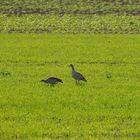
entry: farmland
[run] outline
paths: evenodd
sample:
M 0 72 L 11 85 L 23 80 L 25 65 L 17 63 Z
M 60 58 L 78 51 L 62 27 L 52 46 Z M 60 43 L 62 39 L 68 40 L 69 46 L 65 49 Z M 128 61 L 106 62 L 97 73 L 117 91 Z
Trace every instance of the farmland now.
M 96 34 L 103 33 L 118 34 L 116 33 L 123 34 L 136 34 L 140 33 L 140 16 L 133 16 L 121 15 L 123 16 L 111 15 L 102 16 L 92 15 L 63 15 L 63 16 L 51 14 L 47 15 L 40 15 L 36 14 L 38 15 L 32 15 L 16 16 L 12 16 L 0 15 L 0 23 L 1 21 L 0 28 L 0 32 L 5 33 L 54 33 L 61 34 L 65 33 L 65 34 L 69 33 L 74 34 L 85 33 Z
M 62 1 L 50 0 L 37 0 L 39 1 L 31 0 L 32 1 L 24 0 L 16 0 L 12 1 L 8 0 L 0 0 L 0 32 L 5 33 L 57 33 L 61 34 L 66 33 L 64 34 L 72 33 L 70 34 L 89 33 L 93 34 L 105 33 L 118 34 L 116 33 L 123 34 L 140 34 L 140 2 L 136 0 L 128 0 L 130 1 L 122 0 L 111 1 L 102 0 L 104 1 L 94 0 L 96 1 L 90 0 L 77 0 L 75 3 L 75 0 L 66 0 Z
M 63 0 L 0 0 L 0 140 L 57 140 L 117 140 L 140 140 L 140 115 L 139 111 L 140 107 L 140 1 L 138 0 Z M 68 64 L 74 64 L 76 70 L 84 75 L 88 82 L 77 85 L 71 75 L 71 70 Z M 49 86 L 41 82 L 42 79 L 46 79 L 51 76 L 58 77 L 65 82 L 54 86 Z
M 4 140 L 15 139 L 25 140 L 26 139 L 36 139 L 40 140 L 45 139 L 104 139 L 140 139 L 140 113 L 139 115 L 140 99 L 140 50 L 139 46 L 140 42 L 140 35 L 74 35 L 40 34 L 0 34 L 0 107 L 0 139 Z M 69 64 L 74 63 L 76 69 L 84 74 L 88 82 L 79 86 L 75 86 L 75 81 L 71 78 Z M 56 76 L 63 79 L 64 83 L 51 87 L 48 86 L 39 82 L 42 79 L 49 77 L 50 76 Z
M 114 0 L 116 1 L 110 0 L 101 0 L 103 1 L 97 0 L 73 0 L 30 0 L 31 1 L 25 0 L 4 0 L 0 0 L 0 5 L 1 5 L 0 9 L 0 13 L 7 14 L 14 14 L 18 15 L 27 14 L 48 14 L 52 13 L 57 14 L 95 14 L 99 15 L 110 14 L 114 14 L 123 15 L 121 14 L 130 15 L 139 15 L 140 13 L 140 1 L 138 0 Z

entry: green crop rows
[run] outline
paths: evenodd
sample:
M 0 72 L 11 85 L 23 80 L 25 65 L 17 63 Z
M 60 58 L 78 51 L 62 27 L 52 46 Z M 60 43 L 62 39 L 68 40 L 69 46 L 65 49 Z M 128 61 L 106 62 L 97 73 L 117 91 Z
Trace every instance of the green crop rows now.
M 138 0 L 114 0 L 116 1 L 108 0 L 109 1 L 105 0 L 100 1 L 98 0 L 74 0 L 29 0 L 11 0 L 13 1 L 7 0 L 0 0 L 0 11 L 1 13 L 10 14 L 20 14 L 39 13 L 43 13 L 41 14 L 48 13 L 59 13 L 63 14 L 65 13 L 78 14 L 76 13 L 85 14 L 115 14 L 113 13 L 122 14 L 139 15 L 140 13 L 140 1 Z
M 114 1 L 110 0 L 109 1 L 105 0 L 101 1 L 97 0 L 93 1 L 94 0 L 63 0 L 65 1 L 59 0 L 20 0 L 6 0 L 4 1 L 0 0 L 0 32 L 13 33 L 13 32 L 20 33 L 126 33 L 140 33 L 140 0 L 118 0 Z
M 44 32 L 51 33 L 140 33 L 140 17 L 138 16 L 128 16 L 108 15 L 104 16 L 90 15 L 65 15 L 61 16 L 56 14 L 51 14 L 47 15 L 34 15 L 14 16 L 0 15 L 0 32 L 6 32 L 11 33 L 15 32 L 22 33 L 46 33 Z

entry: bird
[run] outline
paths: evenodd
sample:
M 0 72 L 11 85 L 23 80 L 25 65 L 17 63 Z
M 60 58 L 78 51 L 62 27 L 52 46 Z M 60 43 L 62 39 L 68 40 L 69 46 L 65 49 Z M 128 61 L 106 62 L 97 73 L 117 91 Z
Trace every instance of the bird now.
M 43 82 L 49 84 L 49 85 L 53 86 L 59 83 L 63 83 L 64 82 L 60 79 L 55 77 L 49 77 L 49 78 L 45 80 L 41 80 L 40 82 Z
M 72 71 L 72 77 L 76 80 L 76 84 L 80 83 L 79 82 L 79 81 L 83 81 L 87 82 L 87 81 L 81 73 L 75 71 L 74 65 L 72 64 L 68 65 L 71 67 Z

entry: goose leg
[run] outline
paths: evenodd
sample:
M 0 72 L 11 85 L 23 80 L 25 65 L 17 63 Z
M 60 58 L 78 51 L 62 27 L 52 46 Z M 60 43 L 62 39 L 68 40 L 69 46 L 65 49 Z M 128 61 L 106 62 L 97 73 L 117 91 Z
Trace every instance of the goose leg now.
M 76 80 L 76 84 L 79 85 L 79 80 Z
M 78 79 L 78 81 L 78 86 L 80 83 Z

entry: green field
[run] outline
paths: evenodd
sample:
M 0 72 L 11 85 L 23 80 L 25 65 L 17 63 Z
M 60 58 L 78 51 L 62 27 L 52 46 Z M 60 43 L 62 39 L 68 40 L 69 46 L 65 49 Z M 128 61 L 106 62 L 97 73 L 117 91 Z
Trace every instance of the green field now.
M 140 140 L 140 62 L 140 1 L 138 0 L 84 0 L 8 0 L 0 0 L 0 140 L 57 140 L 125 140 Z M 77 85 L 71 75 L 71 70 L 68 64 L 74 64 L 76 70 L 82 73 L 88 82 Z M 64 83 L 51 87 L 39 81 L 47 78 L 51 76 L 60 77 Z
M 27 139 L 36 140 L 52 140 L 56 139 L 65 140 L 69 140 L 73 139 L 77 140 L 112 139 L 135 139 L 140 140 L 140 115 L 139 111 L 140 107 L 140 35 L 73 35 L 37 34 L 0 34 L 0 122 L 0 139 L 3 140 L 16 139 L 23 140 Z M 74 64 L 77 71 L 80 71 L 86 78 L 88 82 L 81 85 L 77 86 L 71 76 L 71 72 L 69 66 L 70 62 Z M 49 77 L 50 76 L 56 76 L 63 79 L 64 83 L 51 87 L 48 86 L 39 82 L 42 79 Z

